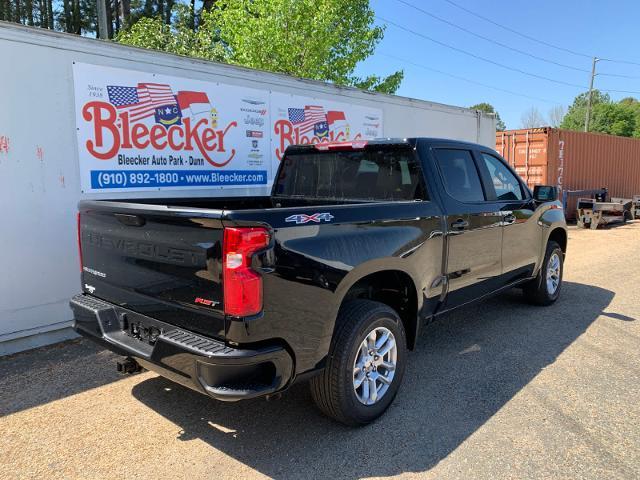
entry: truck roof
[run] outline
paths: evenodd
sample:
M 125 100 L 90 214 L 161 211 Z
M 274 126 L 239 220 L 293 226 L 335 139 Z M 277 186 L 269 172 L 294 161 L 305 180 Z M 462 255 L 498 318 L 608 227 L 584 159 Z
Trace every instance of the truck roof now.
M 455 144 L 472 148 L 488 148 L 482 145 L 461 140 L 431 137 L 410 137 L 406 138 L 392 137 L 386 138 L 378 138 L 366 140 L 356 140 L 340 142 L 324 142 L 316 144 L 295 144 L 288 146 L 286 151 L 290 153 L 297 152 L 301 153 L 313 150 L 318 150 L 322 151 L 331 150 L 357 150 L 365 148 L 368 146 L 399 146 L 403 145 L 410 146 L 416 145 L 418 141 L 428 144 L 437 143 L 444 143 Z

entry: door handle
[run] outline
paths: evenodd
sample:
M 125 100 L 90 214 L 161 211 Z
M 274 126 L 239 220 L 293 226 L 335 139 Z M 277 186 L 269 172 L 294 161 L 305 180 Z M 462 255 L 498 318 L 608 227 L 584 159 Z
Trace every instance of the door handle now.
M 516 222 L 516 217 L 512 213 L 508 213 L 510 214 L 505 215 L 503 219 L 504 223 L 507 224 L 512 224 Z
M 469 222 L 461 218 L 454 221 L 456 222 L 451 223 L 451 229 L 456 231 L 460 231 L 464 230 L 469 227 Z

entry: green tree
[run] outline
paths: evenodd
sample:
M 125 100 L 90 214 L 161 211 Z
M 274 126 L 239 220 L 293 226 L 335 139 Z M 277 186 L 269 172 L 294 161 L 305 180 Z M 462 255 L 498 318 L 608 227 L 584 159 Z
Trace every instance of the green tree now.
M 569 108 L 560 125 L 560 128 L 571 130 L 584 131 L 586 112 L 586 108 L 588 101 L 588 91 L 575 97 L 573 103 Z M 597 104 L 608 104 L 612 102 L 609 95 L 594 88 L 592 96 L 592 109 L 594 109 Z M 590 130 L 592 130 L 591 126 L 590 124 Z
M 495 114 L 496 124 L 496 131 L 503 131 L 507 128 L 505 124 L 501 119 L 499 114 L 491 104 L 484 102 L 469 107 L 470 109 L 477 110 L 487 113 L 491 114 Z
M 171 26 L 166 23 L 166 17 L 143 18 L 117 36 L 118 41 L 131 45 L 213 60 L 302 77 L 388 93 L 394 93 L 402 82 L 403 72 L 399 71 L 387 77 L 370 76 L 363 78 L 354 75 L 356 65 L 371 55 L 384 35 L 384 28 L 373 25 L 374 15 L 367 0 L 218 0 L 202 10 L 196 23 L 194 8 L 178 4 L 174 10 L 176 19 Z
M 636 129 L 636 116 L 633 110 L 630 106 L 619 103 L 600 103 L 593 108 L 592 119 L 589 127 L 590 131 L 603 133 L 620 136 L 631 137 Z
M 631 97 L 625 97 L 619 101 L 620 104 L 633 106 L 635 105 L 639 105 L 640 103 L 637 98 Z
M 626 105 L 634 114 L 635 122 L 635 128 L 632 136 L 636 138 L 640 138 L 640 102 L 638 99 L 631 97 L 627 97 L 622 99 L 619 103 L 622 105 Z
M 161 17 L 143 17 L 138 20 L 128 29 L 122 31 L 116 36 L 116 40 L 125 44 L 149 49 L 158 50 L 181 55 L 217 61 L 226 61 L 225 45 L 218 38 L 212 39 L 210 31 L 204 28 L 194 30 L 192 26 L 194 13 L 189 7 L 183 4 L 179 4 L 174 7 L 174 20 L 172 25 L 167 24 Z M 206 10 L 203 15 L 208 16 Z
M 54 17 L 55 13 L 53 5 L 53 0 L 0 0 L 0 20 L 15 22 L 34 27 L 38 27 L 54 29 Z
M 5 0 L 0 0 L 0 20 L 5 20 L 10 19 L 10 7 L 11 7 L 10 3 Z
M 597 90 L 593 90 L 592 107 L 589 131 L 629 137 L 633 136 L 640 137 L 640 103 L 635 98 L 627 97 L 618 102 L 613 102 L 608 94 L 604 94 Z M 567 129 L 580 131 L 584 130 L 588 93 L 583 93 L 576 97 L 564 118 L 560 126 Z

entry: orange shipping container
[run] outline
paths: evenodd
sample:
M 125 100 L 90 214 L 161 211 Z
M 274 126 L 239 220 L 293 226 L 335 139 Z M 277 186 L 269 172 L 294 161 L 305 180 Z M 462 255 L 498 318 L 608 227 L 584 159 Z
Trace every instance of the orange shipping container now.
M 496 133 L 496 149 L 527 183 L 531 187 L 541 184 L 556 185 L 562 190 L 583 190 L 607 187 L 610 195 L 616 197 L 630 198 L 634 195 L 640 195 L 640 139 L 548 128 L 512 130 Z M 567 212 L 570 217 L 575 215 L 576 197 L 569 197 Z

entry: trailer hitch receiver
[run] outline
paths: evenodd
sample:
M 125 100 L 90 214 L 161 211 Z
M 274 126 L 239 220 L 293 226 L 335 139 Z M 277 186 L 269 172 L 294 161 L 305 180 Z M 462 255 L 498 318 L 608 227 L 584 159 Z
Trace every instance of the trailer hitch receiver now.
M 125 357 L 122 361 L 118 361 L 116 365 L 118 372 L 122 374 L 133 374 L 142 371 L 142 367 L 131 357 Z

